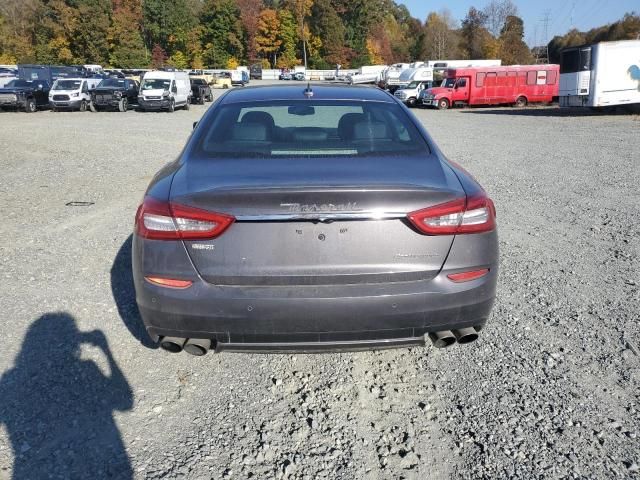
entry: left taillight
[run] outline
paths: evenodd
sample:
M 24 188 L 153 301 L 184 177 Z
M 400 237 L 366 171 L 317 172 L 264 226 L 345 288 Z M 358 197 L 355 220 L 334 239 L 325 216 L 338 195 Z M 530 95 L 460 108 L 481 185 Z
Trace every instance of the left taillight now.
M 163 202 L 147 195 L 138 209 L 136 216 L 135 226 L 137 234 L 144 238 L 156 240 L 199 240 L 216 238 L 224 232 L 236 219 L 232 216 L 168 202 Z
M 480 195 L 455 200 L 409 213 L 408 218 L 411 222 L 420 232 L 431 235 L 451 235 L 488 232 L 494 230 L 496 225 L 495 214 L 495 207 L 491 199 L 484 195 Z

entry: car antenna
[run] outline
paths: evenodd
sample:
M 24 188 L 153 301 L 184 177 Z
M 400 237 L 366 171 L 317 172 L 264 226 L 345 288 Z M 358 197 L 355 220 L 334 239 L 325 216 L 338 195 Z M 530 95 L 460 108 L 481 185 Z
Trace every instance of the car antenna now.
M 304 91 L 304 95 L 308 98 L 310 98 L 313 96 L 313 92 L 311 88 L 310 84 L 308 81 L 307 87 Z

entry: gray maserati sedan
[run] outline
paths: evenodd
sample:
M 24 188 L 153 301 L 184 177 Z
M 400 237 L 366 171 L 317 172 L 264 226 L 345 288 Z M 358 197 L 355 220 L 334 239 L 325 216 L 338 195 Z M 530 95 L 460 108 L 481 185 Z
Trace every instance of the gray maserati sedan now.
M 417 119 L 395 97 L 377 88 L 319 85 L 253 87 L 232 90 L 221 96 L 198 123 L 179 157 L 156 173 L 136 214 L 132 256 L 137 305 L 148 333 L 164 350 L 202 355 L 210 350 L 325 351 L 340 349 L 363 349 L 421 344 L 430 339 L 437 348 L 474 341 L 489 317 L 495 296 L 498 271 L 498 243 L 494 203 L 471 175 L 443 155 Z

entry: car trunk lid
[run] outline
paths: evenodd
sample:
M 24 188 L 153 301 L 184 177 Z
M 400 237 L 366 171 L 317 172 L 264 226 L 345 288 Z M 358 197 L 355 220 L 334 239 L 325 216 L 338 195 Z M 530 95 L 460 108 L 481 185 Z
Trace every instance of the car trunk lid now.
M 194 162 L 181 168 L 174 178 L 171 191 L 171 202 L 235 216 L 236 222 L 217 239 L 184 242 L 194 265 L 204 279 L 216 285 L 329 285 L 427 280 L 437 275 L 449 251 L 454 236 L 426 236 L 416 231 L 407 220 L 407 213 L 463 197 L 464 192 L 453 172 L 433 159 L 419 163 L 412 159 L 394 159 L 395 168 L 389 169 L 389 159 L 369 160 L 355 168 L 353 162 L 325 159 L 321 162 L 251 159 L 244 161 L 217 161 L 212 164 Z

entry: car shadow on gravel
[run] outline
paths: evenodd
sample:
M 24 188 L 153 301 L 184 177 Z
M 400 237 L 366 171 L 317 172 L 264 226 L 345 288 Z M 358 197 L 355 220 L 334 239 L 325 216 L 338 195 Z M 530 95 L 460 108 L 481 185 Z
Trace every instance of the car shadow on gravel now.
M 129 331 L 142 345 L 148 348 L 153 349 L 157 348 L 157 344 L 154 343 L 148 335 L 144 327 L 135 299 L 135 293 L 131 261 L 132 241 L 132 236 L 130 235 L 121 246 L 113 262 L 110 273 L 112 294 L 117 306 L 118 312 L 122 320 Z
M 78 330 L 75 318 L 63 311 L 42 315 L 30 325 L 13 368 L 3 373 L 0 379 L 0 424 L 4 425 L 13 448 L 14 458 L 12 478 L 18 480 L 49 478 L 108 478 L 133 479 L 132 468 L 118 428 L 113 417 L 113 412 L 131 410 L 133 406 L 132 390 L 113 357 L 104 334 L 99 330 L 84 332 Z
M 594 110 L 587 108 L 570 108 L 548 107 L 510 108 L 488 108 L 476 107 L 462 110 L 462 113 L 469 114 L 497 115 L 518 116 L 549 117 L 580 117 L 603 116 L 628 116 L 635 113 L 640 113 L 640 109 L 636 112 L 622 108 L 612 109 Z

